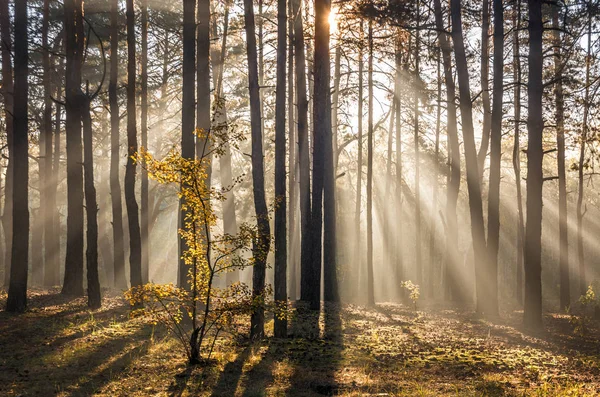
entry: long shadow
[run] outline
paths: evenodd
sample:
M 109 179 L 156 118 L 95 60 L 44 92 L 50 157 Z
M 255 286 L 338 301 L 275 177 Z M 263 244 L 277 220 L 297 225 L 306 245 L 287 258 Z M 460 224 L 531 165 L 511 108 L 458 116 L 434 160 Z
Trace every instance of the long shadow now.
M 290 378 L 291 384 L 286 391 L 285 396 L 310 395 L 322 395 L 329 396 L 337 394 L 343 387 L 336 382 L 335 375 L 341 364 L 343 346 L 343 328 L 341 316 L 341 308 L 337 305 L 326 303 L 321 307 L 322 331 L 323 337 L 318 339 L 310 339 L 295 335 L 296 338 L 290 341 L 290 346 L 288 350 L 288 359 L 293 368 Z M 301 316 L 296 316 L 295 321 L 302 321 Z M 314 313 L 308 314 L 313 316 L 318 314 Z M 291 324 L 293 329 L 295 324 Z
M 242 375 L 244 363 L 246 362 L 250 355 L 252 350 L 252 346 L 248 346 L 243 351 L 239 353 L 235 360 L 226 364 L 217 381 L 212 391 L 211 396 L 216 397 L 231 395 L 234 395 Z
M 278 354 L 283 347 L 279 341 L 275 339 L 270 340 L 266 351 L 262 353 L 262 357 L 258 363 L 256 364 L 247 372 L 242 384 L 243 391 L 242 396 L 245 397 L 250 397 L 260 395 L 266 395 L 266 390 L 269 385 L 273 383 L 274 379 L 273 371 L 277 361 L 283 358 L 283 354 Z

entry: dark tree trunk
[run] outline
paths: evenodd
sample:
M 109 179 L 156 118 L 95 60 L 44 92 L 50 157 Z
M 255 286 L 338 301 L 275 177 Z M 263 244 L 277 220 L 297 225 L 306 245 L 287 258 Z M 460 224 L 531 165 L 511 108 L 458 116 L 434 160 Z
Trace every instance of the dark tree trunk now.
M 267 255 L 270 247 L 270 228 L 264 188 L 264 163 L 262 145 L 263 147 L 261 125 L 260 96 L 259 94 L 257 54 L 253 4 L 252 0 L 244 0 L 245 25 L 247 45 L 248 75 L 251 115 L 252 159 L 253 192 L 255 211 L 257 220 L 258 232 L 253 245 L 254 264 L 253 269 L 253 296 L 256 298 L 264 293 Z M 254 310 L 251 319 L 251 338 L 255 339 L 264 337 L 264 307 L 260 306 Z
M 440 51 L 438 47 L 436 52 L 437 72 L 437 89 L 436 98 L 437 102 L 436 111 L 435 138 L 434 155 L 432 171 L 432 203 L 430 211 L 429 242 L 429 276 L 427 279 L 427 287 L 426 291 L 429 298 L 434 298 L 435 278 L 438 273 L 436 263 L 436 249 L 435 245 L 436 239 L 436 224 L 435 220 L 437 212 L 438 205 L 437 201 L 438 197 L 438 181 L 439 177 L 438 173 L 440 141 L 441 115 L 441 89 L 442 87 Z
M 196 76 L 195 63 L 195 29 L 196 23 L 195 18 L 196 0 L 183 0 L 183 63 L 182 72 L 183 76 L 182 99 L 182 124 L 181 153 L 182 157 L 189 160 L 194 158 L 195 104 L 195 80 Z M 179 235 L 179 254 L 178 277 L 178 286 L 181 288 L 188 286 L 187 271 L 187 266 L 182 258 L 183 254 L 188 248 L 185 240 Z M 185 212 L 180 211 L 179 218 L 179 225 L 181 229 L 184 225 Z M 184 203 L 184 199 L 180 199 L 180 210 Z
M 111 118 L 111 144 L 110 167 L 110 182 L 112 213 L 112 225 L 114 252 L 113 256 L 114 270 L 114 287 L 118 289 L 123 289 L 127 288 L 127 283 L 125 273 L 125 264 L 122 199 L 119 171 L 120 167 L 119 163 L 120 157 L 120 114 L 117 93 L 118 70 L 119 66 L 118 48 L 119 42 L 118 7 L 118 0 L 111 0 L 111 36 L 110 57 L 111 61 L 109 90 L 109 102 Z
M 67 164 L 67 237 L 64 281 L 62 290 L 62 294 L 80 296 L 84 294 L 83 285 L 83 250 L 84 240 L 83 231 L 84 225 L 83 200 L 82 143 L 81 116 L 82 93 L 81 88 L 81 72 L 84 43 L 83 12 L 83 0 L 67 0 L 64 2 L 66 45 L 66 95 L 66 142 Z
M 141 0 L 141 99 L 141 119 L 140 123 L 141 135 L 141 146 L 148 150 L 148 0 Z M 146 284 L 149 280 L 150 249 L 149 232 L 149 185 L 148 174 L 143 168 L 141 174 L 141 231 L 142 253 L 142 282 Z
M 136 106 L 135 102 L 136 88 L 135 32 L 135 21 L 133 0 L 127 0 L 126 5 L 128 58 L 127 63 L 127 133 L 128 153 L 124 184 L 124 189 L 128 221 L 130 238 L 130 282 L 132 286 L 137 286 L 142 285 L 141 242 L 141 237 L 139 217 L 139 210 L 135 194 L 136 165 L 134 161 L 133 157 L 138 151 L 136 124 Z
M 92 309 L 96 309 L 101 307 L 101 296 L 98 269 L 98 209 L 95 184 L 94 183 L 92 135 L 93 135 L 90 104 L 90 100 L 86 94 L 82 111 L 84 154 L 85 200 L 87 223 L 86 260 L 87 268 L 88 306 Z
M 528 0 L 529 8 L 529 24 L 528 28 L 530 37 L 529 46 L 529 79 L 527 88 L 528 96 L 528 117 L 527 184 L 525 252 L 525 261 L 524 265 L 525 275 L 524 325 L 531 328 L 541 328 L 542 323 L 541 252 L 542 214 L 543 201 L 542 196 L 543 171 L 542 166 L 543 155 L 542 136 L 544 125 L 542 113 L 542 97 L 543 93 L 542 72 L 543 65 L 542 40 L 543 33 L 542 0 Z
M 500 191 L 502 142 L 503 90 L 504 46 L 504 13 L 502 0 L 493 0 L 494 18 L 494 24 L 493 97 L 491 121 L 490 166 L 488 202 L 488 234 L 487 238 L 488 258 L 489 263 L 485 288 L 488 293 L 485 303 L 484 312 L 491 316 L 498 316 L 498 257 L 500 234 Z
M 304 302 L 310 300 L 311 278 L 311 260 L 310 221 L 311 217 L 310 188 L 310 166 L 308 132 L 308 103 L 306 87 L 306 65 L 302 10 L 300 0 L 292 0 L 294 23 L 294 45 L 296 60 L 296 69 L 297 113 L 297 124 L 299 153 L 299 186 L 301 226 L 301 298 Z
M 559 17 L 560 6 L 556 3 L 552 8 L 553 40 L 555 83 L 554 89 L 555 99 L 555 111 L 557 143 L 557 159 L 559 190 L 559 259 L 560 285 L 560 308 L 566 310 L 570 305 L 570 282 L 568 248 L 568 219 L 565 160 L 564 111 L 564 104 L 561 45 L 561 39 Z
M 452 32 L 459 86 L 460 104 L 467 175 L 467 184 L 469 196 L 469 205 L 471 221 L 471 231 L 474 253 L 477 303 L 477 312 L 481 314 L 484 310 L 484 302 L 487 297 L 485 288 L 486 266 L 485 262 L 486 254 L 486 248 L 479 167 L 477 161 L 477 153 L 475 144 L 472 111 L 472 105 L 469 82 L 469 75 L 464 43 L 462 33 L 461 0 L 451 0 Z
M 396 144 L 395 148 L 396 152 L 395 166 L 396 180 L 395 200 L 396 208 L 396 229 L 395 250 L 394 255 L 396 263 L 395 268 L 395 285 L 399 285 L 404 276 L 403 238 L 402 234 L 403 232 L 404 216 L 402 208 L 402 174 L 403 170 L 402 163 L 402 104 L 402 77 L 403 73 L 402 50 L 402 38 L 398 37 L 396 42 L 395 57 L 395 77 L 394 98 L 396 122 L 395 121 Z M 387 183 L 391 183 L 390 179 Z
M 277 5 L 277 59 L 275 125 L 275 194 L 276 200 L 274 233 L 275 237 L 275 252 L 274 299 L 281 305 L 287 303 L 287 244 L 286 221 L 286 169 L 285 165 L 286 155 L 286 122 L 285 118 L 286 92 L 286 0 L 278 0 Z M 287 317 L 276 315 L 274 321 L 274 337 L 284 338 L 287 336 Z
M 364 24 L 362 18 L 360 21 L 360 28 L 358 47 L 358 113 L 357 156 L 357 170 L 356 193 L 355 210 L 354 229 L 355 233 L 354 248 L 355 271 L 357 280 L 360 280 L 360 273 L 362 270 L 362 260 L 361 246 L 362 242 L 361 235 L 361 218 L 362 196 L 362 181 L 363 159 L 363 120 L 364 98 L 364 52 L 363 48 L 364 42 Z M 363 285 L 359 282 L 358 286 L 358 291 L 363 291 Z
M 447 32 L 439 35 L 440 46 L 442 51 L 442 59 L 444 70 L 444 77 L 446 88 L 446 101 L 447 133 L 449 144 L 449 153 L 450 173 L 446 201 L 446 247 L 445 292 L 447 298 L 461 301 L 464 297 L 459 287 L 460 282 L 458 265 L 459 261 L 457 248 L 458 244 L 457 204 L 460 187 L 460 148 L 457 129 L 457 116 L 455 100 L 456 96 L 456 90 L 453 73 L 451 47 Z M 436 27 L 439 31 L 445 31 L 441 4 L 441 0 L 434 0 Z
M 588 18 L 587 25 L 587 43 L 585 88 L 583 122 L 580 143 L 580 148 L 578 168 L 578 180 L 577 215 L 577 251 L 579 274 L 578 280 L 579 282 L 579 294 L 584 296 L 587 290 L 586 269 L 586 263 L 584 259 L 583 234 L 583 220 L 585 212 L 583 201 L 584 197 L 584 175 L 586 148 L 588 138 L 590 99 L 590 84 L 592 36 L 592 4 L 590 0 L 587 5 Z
M 44 97 L 44 104 L 43 121 L 41 135 L 41 153 L 40 164 L 43 164 L 40 188 L 42 193 L 41 198 L 41 217 L 43 221 L 44 249 L 44 274 L 43 285 L 52 286 L 59 284 L 57 241 L 58 237 L 55 232 L 55 223 L 54 225 L 56 206 L 56 185 L 57 181 L 54 177 L 53 168 L 53 135 L 52 102 L 51 98 L 52 90 L 50 71 L 52 66 L 51 62 L 48 37 L 49 23 L 49 10 L 50 0 L 44 0 L 43 9 L 42 43 L 43 51 L 42 57 Z M 56 152 L 55 156 L 60 155 Z
M 373 257 L 373 217 L 372 213 L 373 201 L 373 112 L 373 102 L 374 98 L 373 93 L 373 21 L 369 19 L 368 32 L 368 49 L 369 53 L 368 58 L 368 126 L 367 149 L 367 304 L 371 306 L 375 305 L 374 286 Z
M 413 92 L 413 117 L 414 129 L 413 133 L 415 172 L 414 176 L 415 180 L 414 192 L 415 198 L 415 259 L 416 283 L 421 286 L 423 285 L 423 270 L 422 256 L 421 221 L 420 179 L 420 151 L 419 136 L 420 132 L 419 127 L 419 107 L 420 85 L 420 59 L 419 55 L 420 49 L 420 37 L 419 20 L 417 19 L 417 29 L 415 35 L 415 42 L 414 51 L 415 65 L 412 88 Z M 417 18 L 420 16 L 420 0 L 417 0 Z
M 210 0 L 198 0 L 197 19 L 197 70 L 197 103 L 198 107 L 197 112 L 196 127 L 201 130 L 206 134 L 210 132 L 211 125 L 210 90 Z M 196 142 L 196 158 L 205 158 L 210 162 L 210 156 L 207 157 L 210 139 L 208 136 L 204 139 L 197 137 Z M 210 186 L 211 168 L 209 164 L 208 173 L 208 182 L 207 186 Z
M 27 288 L 29 236 L 28 181 L 28 37 L 27 0 L 15 2 L 14 12 L 15 18 L 15 37 L 14 60 L 15 64 L 14 87 L 14 106 L 13 110 L 14 130 L 14 178 L 19 181 L 13 188 L 12 247 L 10 280 L 6 308 L 7 312 L 22 312 L 26 309 L 27 301 Z
M 297 163 L 297 150 L 298 144 L 296 130 L 294 78 L 294 46 L 295 42 L 294 33 L 294 22 L 292 4 L 294 0 L 288 0 L 288 8 L 290 16 L 288 19 L 288 33 L 289 37 L 288 50 L 288 118 L 289 140 L 289 195 L 288 218 L 288 288 L 289 296 L 292 300 L 296 300 L 299 295 L 299 250 L 299 241 L 297 218 L 297 174 L 298 170 Z
M 519 304 L 523 304 L 523 272 L 524 238 L 524 220 L 522 200 L 521 178 L 520 139 L 521 109 L 521 74 L 520 45 L 519 36 L 521 25 L 521 0 L 517 0 L 516 8 L 513 19 L 513 24 L 516 28 L 514 32 L 513 49 L 514 91 L 514 116 L 515 120 L 514 133 L 514 139 L 512 159 L 515 176 L 517 200 L 517 213 L 518 217 L 516 249 L 517 253 L 516 264 L 516 292 L 515 296 Z
M 485 162 L 488 152 L 490 142 L 491 120 L 489 85 L 489 47 L 490 13 L 490 0 L 483 0 L 482 9 L 482 20 L 481 57 L 481 77 L 483 114 L 483 125 L 480 149 L 478 155 L 478 162 L 480 173 L 480 178 L 483 178 Z
M 330 33 L 329 16 L 331 9 L 331 1 L 328 0 L 319 5 L 323 8 L 317 8 L 316 18 L 324 25 L 318 28 L 322 29 L 323 39 L 322 46 L 319 51 L 320 56 L 318 65 L 323 74 L 319 78 L 320 90 L 315 89 L 315 95 L 325 95 L 325 106 L 320 109 L 323 115 L 315 116 L 315 122 L 323 121 L 324 181 L 323 214 L 323 230 L 324 234 L 323 243 L 323 266 L 324 302 L 338 302 L 339 298 L 337 274 L 336 207 L 336 179 L 335 172 L 333 124 L 332 119 L 332 107 L 330 81 L 330 53 L 329 49 Z M 317 51 L 315 51 L 315 85 L 317 82 Z M 318 99 L 315 98 L 315 106 Z M 335 117 L 337 118 L 337 111 Z
M 13 135 L 13 72 L 11 56 L 12 50 L 12 41 L 10 25 L 9 0 L 0 0 L 0 34 L 2 57 L 2 95 L 4 99 L 4 116 L 7 136 L 8 158 L 5 186 L 5 202 L 2 220 L 5 242 L 4 264 L 5 263 L 3 286 L 8 287 L 10 278 L 10 269 L 12 246 L 12 220 L 13 204 L 12 206 L 14 157 Z

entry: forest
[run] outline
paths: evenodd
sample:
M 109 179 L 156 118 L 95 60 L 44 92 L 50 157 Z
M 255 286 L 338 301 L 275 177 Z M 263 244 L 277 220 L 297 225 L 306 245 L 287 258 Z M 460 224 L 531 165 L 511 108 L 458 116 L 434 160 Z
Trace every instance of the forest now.
M 600 396 L 600 189 L 595 188 L 600 168 L 600 0 L 0 0 L 0 396 Z

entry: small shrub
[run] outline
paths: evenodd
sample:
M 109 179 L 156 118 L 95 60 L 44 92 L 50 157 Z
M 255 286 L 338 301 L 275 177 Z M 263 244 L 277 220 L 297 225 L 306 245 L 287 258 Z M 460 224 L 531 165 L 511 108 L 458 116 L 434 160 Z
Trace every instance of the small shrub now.
M 417 309 L 417 302 L 420 296 L 420 290 L 419 285 L 415 284 L 410 280 L 406 281 L 402 281 L 401 286 L 407 290 L 409 294 L 409 299 L 412 301 L 414 310 L 416 311 Z

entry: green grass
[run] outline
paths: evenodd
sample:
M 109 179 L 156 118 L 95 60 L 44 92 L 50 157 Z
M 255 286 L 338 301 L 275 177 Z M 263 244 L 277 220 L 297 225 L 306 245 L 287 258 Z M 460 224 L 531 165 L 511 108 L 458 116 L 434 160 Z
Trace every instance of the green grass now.
M 31 291 L 29 311 L 19 316 L 0 311 L 0 395 L 15 396 L 247 396 L 386 396 L 591 396 L 600 394 L 600 382 L 598 329 L 594 328 L 586 339 L 573 335 L 564 316 L 547 315 L 546 320 L 547 332 L 537 335 L 525 333 L 519 327 L 520 313 L 503 313 L 503 320 L 493 323 L 471 319 L 469 313 L 435 310 L 414 314 L 411 308 L 399 305 L 379 305 L 375 310 L 349 305 L 339 309 L 328 307 L 319 316 L 299 308 L 290 326 L 290 338 L 283 340 L 268 338 L 259 344 L 252 345 L 243 340 L 218 339 L 213 364 L 205 367 L 188 368 L 176 342 L 160 328 L 147 325 L 140 319 L 129 319 L 127 304 L 117 295 L 105 297 L 103 308 L 93 313 L 87 310 L 84 298 L 70 300 L 53 291 Z M 0 305 L 4 306 L 6 295 L 0 291 Z M 272 320 L 267 326 L 268 333 L 272 328 Z

